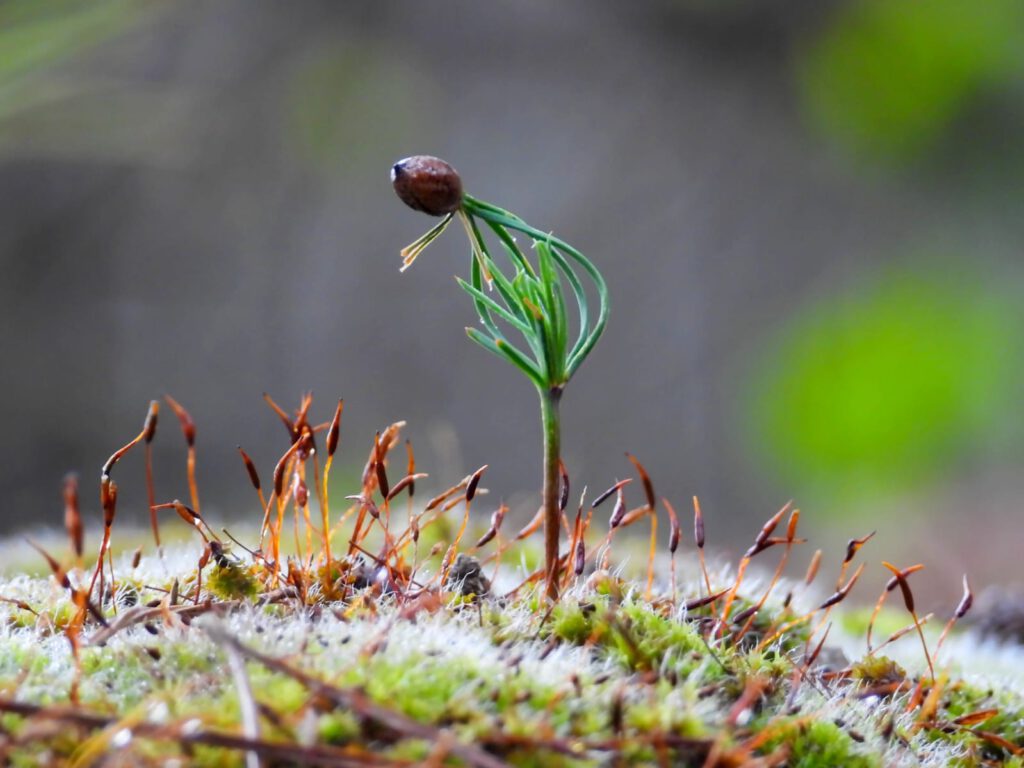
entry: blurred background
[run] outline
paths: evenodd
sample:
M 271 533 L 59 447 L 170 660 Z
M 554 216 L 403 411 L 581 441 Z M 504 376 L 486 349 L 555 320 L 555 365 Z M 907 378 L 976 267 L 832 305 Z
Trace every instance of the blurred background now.
M 847 538 L 880 529 L 867 558 L 929 563 L 927 587 L 955 601 L 962 571 L 980 583 L 1022 579 L 1024 315 L 1024 6 L 1017 0 L 679 0 L 415 3 L 6 0 L 0 3 L 0 495 L 6 531 L 61 522 L 60 480 L 68 469 L 82 472 L 86 512 L 99 520 L 92 482 L 107 455 L 139 431 L 150 399 L 171 392 L 198 422 L 199 479 L 204 512 L 222 521 L 258 515 L 235 445 L 247 448 L 268 480 L 287 435 L 260 397 L 265 390 L 290 409 L 312 389 L 315 421 L 328 421 L 337 397 L 347 400 L 337 483 L 355 481 L 376 430 L 404 418 L 429 489 L 445 487 L 486 462 L 491 504 L 504 497 L 524 519 L 537 507 L 541 434 L 534 392 L 525 379 L 463 337 L 474 311 L 452 280 L 469 266 L 466 239 L 454 227 L 401 276 L 398 251 L 432 224 L 396 201 L 387 176 L 392 162 L 409 154 L 437 154 L 458 167 L 468 190 L 581 247 L 606 273 L 614 305 L 608 332 L 563 399 L 565 456 L 576 488 L 602 489 L 630 472 L 625 449 L 646 463 L 658 491 L 684 510 L 700 495 L 712 544 L 742 552 L 764 518 L 794 497 L 815 540 L 838 560 Z M 181 432 L 165 406 L 155 446 L 157 496 L 187 498 Z M 119 470 L 122 517 L 146 518 L 141 459 L 133 454 Z

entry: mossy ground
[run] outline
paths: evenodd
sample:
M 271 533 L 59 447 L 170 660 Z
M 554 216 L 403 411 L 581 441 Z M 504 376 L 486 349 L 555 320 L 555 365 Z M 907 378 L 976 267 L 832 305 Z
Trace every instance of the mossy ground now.
M 453 745 L 475 745 L 498 763 L 523 766 L 678 765 L 896 766 L 900 765 L 1019 766 L 1024 743 L 1024 704 L 1018 692 L 978 676 L 951 677 L 945 663 L 917 695 L 912 688 L 925 670 L 878 659 L 847 662 L 825 654 L 801 677 L 809 631 L 802 624 L 761 648 L 757 642 L 784 612 L 800 611 L 769 600 L 743 643 L 720 641 L 709 630 L 710 606 L 687 611 L 681 604 L 700 595 L 699 581 L 687 579 L 677 602 L 664 594 L 645 601 L 643 587 L 618 578 L 580 579 L 552 611 L 532 591 L 478 600 L 445 590 L 408 603 L 369 587 L 341 601 L 302 605 L 288 596 L 271 602 L 240 561 L 206 566 L 203 598 L 214 601 L 208 610 L 166 600 L 176 578 L 183 596 L 195 582 L 196 546 L 174 545 L 163 558 L 145 557 L 133 568 L 129 554 L 115 561 L 121 605 L 106 608 L 110 624 L 153 599 L 164 599 L 163 611 L 111 634 L 92 624 L 83 634 L 77 690 L 74 656 L 64 631 L 75 611 L 67 592 L 48 576 L 9 575 L 0 585 L 0 606 L 1 751 L 9 765 L 88 765 L 115 764 L 228 766 L 245 764 L 247 752 L 268 765 L 453 765 L 474 763 Z M 255 734 L 242 729 L 244 701 L 224 637 L 331 685 L 329 692 L 247 655 L 244 664 L 258 715 Z M 753 579 L 733 610 L 738 613 L 760 594 Z M 224 734 L 249 740 L 250 750 L 215 743 Z M 403 719 L 389 725 L 367 707 L 381 707 Z M 334 691 L 357 697 L 341 707 Z M 425 733 L 406 728 L 403 722 L 430 726 Z M 836 625 L 857 623 L 840 612 Z M 294 751 L 289 759 L 270 747 Z M 884 684 L 907 682 L 887 692 Z M 899 641 L 912 649 L 914 636 Z M 11 704 L 40 706 L 27 711 Z

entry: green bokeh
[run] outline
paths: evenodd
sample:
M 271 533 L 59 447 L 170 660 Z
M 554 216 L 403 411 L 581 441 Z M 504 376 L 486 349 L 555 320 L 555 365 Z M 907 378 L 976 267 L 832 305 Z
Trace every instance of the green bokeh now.
M 102 0 L 98 3 L 79 0 L 49 0 L 43 4 L 36 0 L 9 0 L 0 6 L 0 86 L 6 86 L 14 77 L 31 73 L 68 59 L 86 49 L 108 39 L 126 28 L 138 13 L 137 5 L 125 0 Z
M 435 116 L 440 110 L 443 95 L 437 84 L 418 71 L 415 64 L 386 47 L 329 39 L 297 63 L 289 80 L 285 109 L 288 144 L 307 167 L 328 174 L 368 172 L 379 162 L 378 153 L 384 149 L 390 155 L 430 143 L 437 130 Z
M 822 34 L 802 52 L 798 65 L 804 104 L 813 121 L 855 154 L 896 161 L 912 157 L 934 144 L 972 99 L 987 91 L 998 92 L 1020 75 L 1022 59 L 1021 32 L 1024 27 L 1024 3 L 1016 0 L 860 0 L 841 5 Z
M 862 500 L 877 494 L 908 491 L 930 482 L 985 453 L 1001 450 L 1021 434 L 1018 400 L 1024 369 L 1020 303 L 945 262 L 895 270 L 842 296 L 828 298 L 798 313 L 768 346 L 757 375 L 751 377 L 751 414 L 760 454 L 789 487 L 827 493 L 834 500 Z

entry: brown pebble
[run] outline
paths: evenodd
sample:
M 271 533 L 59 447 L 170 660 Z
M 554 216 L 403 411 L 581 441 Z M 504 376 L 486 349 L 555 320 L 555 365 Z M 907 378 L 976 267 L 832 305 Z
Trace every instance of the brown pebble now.
M 483 575 L 483 570 L 478 559 L 461 552 L 456 558 L 447 575 L 445 582 L 446 587 L 457 591 L 464 595 L 486 596 L 490 591 L 491 585 L 489 580 Z
M 436 216 L 441 216 L 456 211 L 462 204 L 463 192 L 461 178 L 455 169 L 446 162 L 436 157 L 422 155 L 409 157 L 399 161 L 392 167 L 391 176 L 394 189 L 399 198 L 412 209 Z

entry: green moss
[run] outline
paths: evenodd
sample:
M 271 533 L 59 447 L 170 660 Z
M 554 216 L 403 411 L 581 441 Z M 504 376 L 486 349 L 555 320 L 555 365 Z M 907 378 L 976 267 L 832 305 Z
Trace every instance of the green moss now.
M 737 669 L 745 677 L 760 676 L 773 679 L 780 679 L 789 674 L 793 671 L 793 664 L 787 657 L 780 656 L 773 652 L 752 651 L 737 658 Z
M 322 715 L 318 718 L 317 729 L 319 740 L 325 744 L 338 745 L 344 745 L 356 739 L 360 734 L 360 727 L 357 719 L 350 712 L 337 712 Z
M 611 622 L 610 644 L 617 656 L 631 668 L 637 670 L 657 670 L 662 668 L 672 670 L 678 677 L 685 677 L 710 660 L 707 648 L 693 625 L 660 615 L 640 602 L 631 602 L 623 605 Z
M 296 680 L 270 671 L 258 664 L 248 664 L 247 668 L 256 701 L 270 705 L 276 711 L 287 714 L 301 711 L 309 702 L 309 691 Z M 232 699 L 234 694 L 232 690 Z
M 427 759 L 430 754 L 430 745 L 420 740 L 403 740 L 398 742 L 384 753 L 386 756 L 398 761 L 409 761 L 413 764 L 416 764 Z
M 46 616 L 56 629 L 62 630 L 69 626 L 77 611 L 71 599 L 63 598 L 48 606 L 45 612 Z
M 561 640 L 570 644 L 581 645 L 589 639 L 595 630 L 594 615 L 599 608 L 592 603 L 581 604 L 574 602 L 566 602 L 557 606 L 552 616 L 552 630 L 555 636 Z
M 244 756 L 238 752 L 201 745 L 192 749 L 189 764 L 202 768 L 240 768 L 245 765 Z
M 701 763 L 705 744 L 718 740 L 726 751 L 763 738 L 754 757 L 784 746 L 791 751 L 787 765 L 811 767 L 831 765 L 873 766 L 883 720 L 866 724 L 853 717 L 867 739 L 862 745 L 830 720 L 817 719 L 812 707 L 793 716 L 779 716 L 791 690 L 794 652 L 801 654 L 808 630 L 799 626 L 762 651 L 754 646 L 769 628 L 787 620 L 776 609 L 765 608 L 741 643 L 707 636 L 706 609 L 682 619 L 666 602 L 646 603 L 631 583 L 608 577 L 609 590 L 580 599 L 567 594 L 552 611 L 536 591 L 505 600 L 485 599 L 470 606 L 447 600 L 413 616 L 397 617 L 395 601 L 368 591 L 340 604 L 299 613 L 293 601 L 244 608 L 238 626 L 240 640 L 341 688 L 363 690 L 377 705 L 449 731 L 462 743 L 474 743 L 498 732 L 526 744 L 502 750 L 502 759 L 515 766 L 599 766 L 611 759 L 607 750 L 586 751 L 585 745 L 622 737 L 620 758 L 625 764 Z M 186 630 L 173 630 L 157 619 L 151 633 L 138 626 L 123 631 L 108 646 L 82 646 L 81 705 L 95 712 L 123 717 L 165 706 L 171 722 L 196 718 L 208 728 L 237 733 L 241 714 L 237 691 L 221 649 L 204 634 L 201 622 Z M 260 719 L 263 738 L 288 742 L 311 732 L 317 743 L 370 749 L 377 754 L 423 762 L 434 744 L 412 739 L 389 743 L 386 732 L 343 709 L 311 708 L 312 691 L 293 679 L 251 661 L 246 666 L 257 702 L 276 715 Z M 74 672 L 69 643 L 42 621 L 37 638 L 33 628 L 18 630 L 0 648 L 0 681 L 28 702 L 66 704 Z M 998 709 L 981 727 L 1003 739 L 1021 739 L 1024 705 L 1017 697 L 952 681 L 943 692 L 936 718 L 942 724 L 981 710 Z M 959 747 L 965 768 L 985 759 L 996 765 L 1012 765 L 1008 751 L 967 730 L 951 733 L 938 728 L 905 731 L 911 749 Z M 904 670 L 884 656 L 862 659 L 853 666 L 853 679 L 866 687 L 907 678 Z M 183 756 L 179 745 L 169 739 L 135 739 L 130 749 L 133 758 L 155 763 Z M 728 715 L 754 679 L 765 686 L 751 720 L 728 726 Z M 201 746 L 187 759 L 190 765 L 241 766 L 238 752 Z M 238 578 L 245 570 L 210 566 L 203 584 L 239 596 Z M 650 738 L 663 733 L 698 741 L 695 749 L 658 753 Z M 69 728 L 45 741 L 61 765 L 76 749 Z M 52 602 L 41 601 L 40 611 L 70 618 L 67 598 L 48 586 Z M 448 649 L 432 640 L 430 632 L 454 633 L 469 652 Z M 555 740 L 580 754 L 565 754 L 532 742 Z M 20 718 L 7 717 L 0 724 L 13 734 L 23 725 Z M 835 713 L 843 715 L 842 682 L 837 682 Z M 10 764 L 33 765 L 27 756 L 12 752 Z M 734 604 L 734 616 L 751 604 L 741 597 Z M 153 599 L 144 584 L 135 587 L 143 599 Z
M 251 569 L 242 565 L 226 559 L 223 564 L 217 564 L 210 571 L 206 582 L 208 590 L 222 600 L 251 600 L 256 598 L 261 590 L 261 584 L 254 576 Z
M 413 659 L 411 664 L 392 665 L 382 664 L 374 665 L 373 676 L 368 682 L 368 691 L 379 701 L 390 701 L 392 706 L 418 720 L 436 723 L 450 711 L 460 707 L 455 699 L 461 687 L 474 677 L 472 668 L 469 664 L 443 665 L 427 663 L 423 660 Z
M 1006 693 L 978 687 L 962 682 L 954 682 L 947 687 L 940 702 L 939 718 L 948 721 L 987 710 L 998 710 L 990 717 L 973 725 L 979 729 L 1002 738 L 1020 747 L 1024 747 L 1024 706 Z M 988 753 L 991 759 L 1004 759 L 1008 757 L 1005 750 L 972 733 L 949 734 L 939 731 L 931 731 L 932 740 L 942 740 L 959 736 L 964 745 Z
M 0 644 L 0 679 L 11 677 L 18 674 L 32 663 L 36 663 L 32 653 L 29 649 L 22 646 L 10 644 Z
M 675 685 L 662 678 L 655 685 L 645 701 L 634 703 L 626 708 L 624 715 L 624 721 L 628 730 L 638 733 L 667 732 L 685 738 L 705 738 L 708 734 L 708 726 L 698 715 L 695 708 L 698 698 L 695 692 L 680 697 Z
M 811 720 L 794 718 L 790 727 L 776 723 L 772 727 L 780 730 L 780 736 L 768 740 L 766 747 L 770 750 L 785 744 L 789 749 L 789 757 L 786 763 L 787 768 L 833 768 L 838 765 L 847 768 L 876 768 L 882 764 L 878 758 L 867 755 L 847 733 L 834 723 L 826 720 Z
M 852 665 L 852 675 L 853 679 L 869 684 L 882 684 L 902 681 L 906 679 L 906 671 L 897 663 L 888 657 L 881 655 L 877 656 L 867 656 Z

